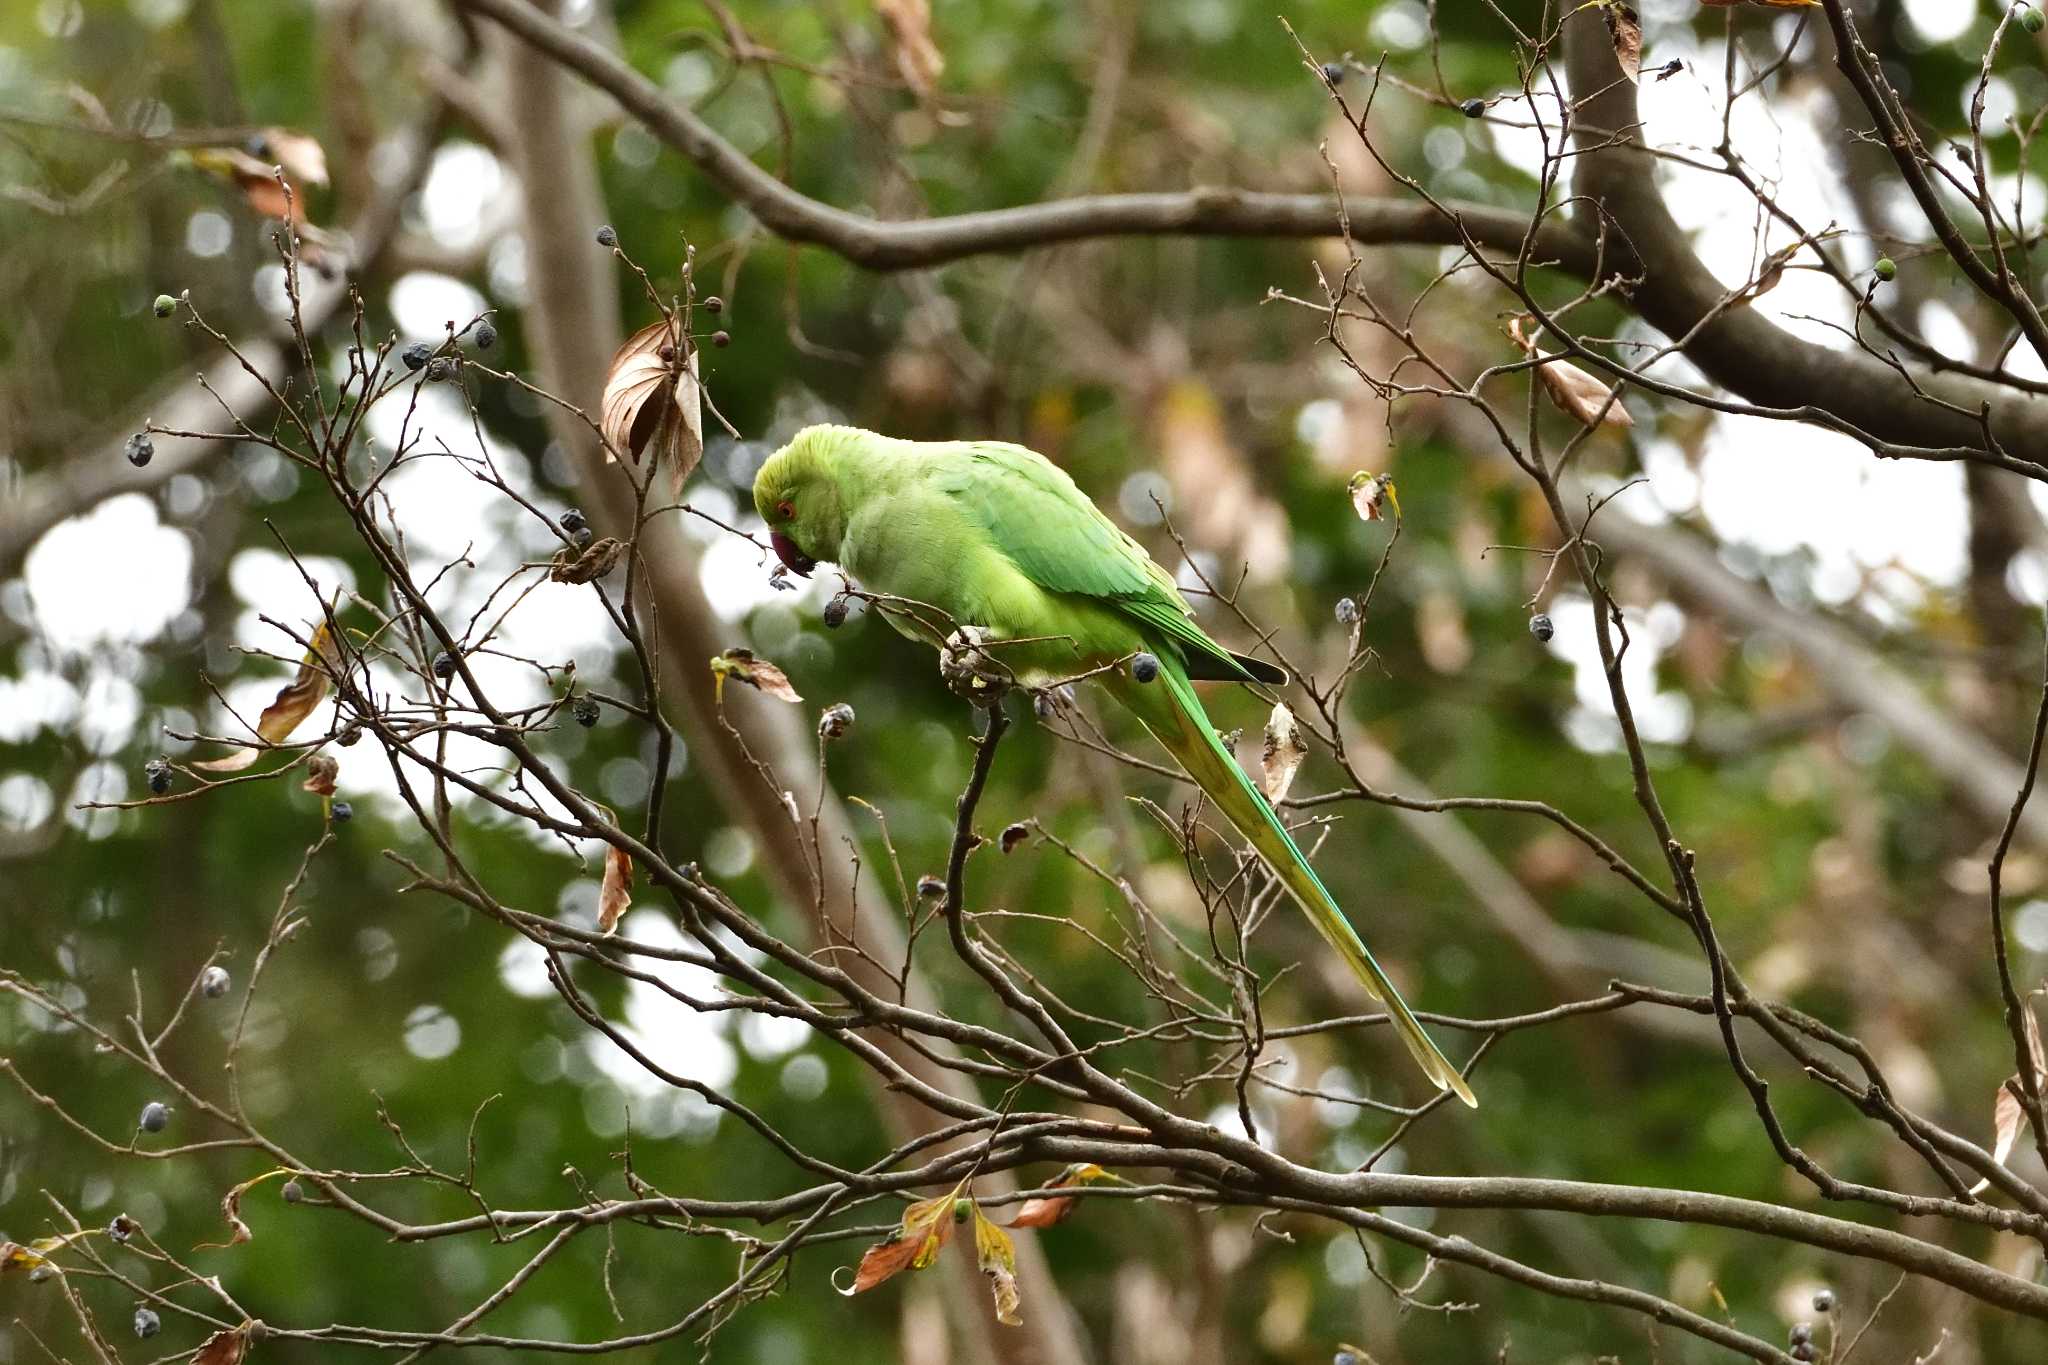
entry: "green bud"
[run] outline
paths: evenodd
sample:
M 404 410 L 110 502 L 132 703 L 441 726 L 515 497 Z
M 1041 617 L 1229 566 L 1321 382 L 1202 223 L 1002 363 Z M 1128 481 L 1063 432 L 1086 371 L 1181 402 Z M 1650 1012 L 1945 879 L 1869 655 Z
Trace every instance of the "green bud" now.
M 1897 265 L 1890 257 L 1881 257 L 1874 263 L 1873 272 L 1879 280 L 1889 282 L 1893 280 L 1897 273 Z
M 2025 30 L 2030 33 L 2040 33 L 2048 22 L 2041 10 L 2030 7 L 2021 11 L 2018 21 Z

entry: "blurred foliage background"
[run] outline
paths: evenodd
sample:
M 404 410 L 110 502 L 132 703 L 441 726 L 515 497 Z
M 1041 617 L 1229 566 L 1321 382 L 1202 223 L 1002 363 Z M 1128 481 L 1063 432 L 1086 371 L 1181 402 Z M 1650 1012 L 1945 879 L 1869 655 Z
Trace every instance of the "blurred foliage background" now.
M 273 783 L 120 814 L 76 805 L 140 797 L 147 758 L 192 753 L 163 730 L 227 725 L 214 685 L 259 706 L 283 670 L 235 648 L 292 653 L 256 618 L 312 615 L 279 542 L 369 594 L 379 573 L 317 483 L 254 446 L 130 487 L 119 441 L 217 351 L 149 303 L 169 291 L 238 338 L 274 328 L 279 284 L 268 230 L 173 144 L 196 129 L 302 128 L 324 144 L 333 182 L 310 195 L 313 222 L 344 227 L 401 172 L 406 131 L 424 125 L 434 151 L 391 245 L 358 276 L 372 327 L 411 340 L 492 308 L 505 366 L 533 366 L 518 183 L 494 145 L 519 93 L 454 75 L 465 34 L 438 7 L 338 0 L 24 0 L 0 21 L 0 496 L 75 478 L 104 492 L 0 561 L 0 963 L 110 1023 L 140 1000 L 160 1020 L 218 944 L 236 982 L 228 1001 L 196 1001 L 165 1062 L 213 1087 L 254 951 L 322 818 L 319 798 Z M 1540 502 L 1440 407 L 1387 408 L 1333 359 L 1317 314 L 1266 300 L 1269 288 L 1307 296 L 1345 254 L 1329 242 L 1121 239 L 886 276 L 777 242 L 647 130 L 592 105 L 606 218 L 635 257 L 672 285 L 687 238 L 733 344 L 705 354 L 708 391 L 743 439 L 715 436 L 687 496 L 738 520 L 757 463 L 802 423 L 836 418 L 903 435 L 1016 438 L 1052 456 L 1163 560 L 1175 562 L 1154 498 L 1225 579 L 1246 564 L 1245 607 L 1304 659 L 1342 658 L 1338 600 L 1364 591 L 1390 533 L 1353 515 L 1343 481 L 1361 467 L 1395 475 L 1406 521 L 1364 629 L 1378 656 L 1348 704 L 1391 790 L 1550 799 L 1644 867 L 1658 867 L 1592 660 L 1590 608 L 1560 574 L 1535 605 L 1557 623 L 1547 644 L 1528 628 L 1545 561 L 1501 547 L 1556 543 Z M 1387 191 L 1269 7 L 1224 0 L 935 0 L 931 30 L 946 62 L 935 100 L 904 89 L 884 28 L 867 4 L 753 0 L 730 11 L 782 64 L 736 62 L 716 6 L 660 0 L 568 12 L 763 164 L 822 202 L 892 218 L 1021 204 L 1055 194 L 1218 185 L 1313 192 L 1329 184 L 1320 142 L 1356 193 Z M 1662 570 L 1621 556 L 1612 573 L 1637 631 L 1629 669 L 1671 819 L 1695 849 L 1722 939 L 1758 987 L 1864 1037 L 1917 1108 L 1982 1142 L 2010 1058 L 1986 948 L 1982 861 L 1995 828 L 1880 723 L 1845 706 L 1780 633 L 1706 610 Z M 501 1207 L 547 1207 L 620 1190 L 619 1150 L 652 1185 L 756 1198 L 803 1183 L 738 1125 L 654 1084 L 576 1022 L 509 935 L 440 900 L 408 895 L 382 850 L 425 846 L 374 764 L 343 762 L 354 817 L 307 874 L 303 928 L 267 967 L 240 1074 L 251 1115 L 288 1146 L 337 1169 L 401 1164 L 380 1108 L 433 1163 L 459 1168 L 473 1121 L 478 1184 Z M 1803 614 L 1832 617 L 2009 754 L 2023 753 L 2048 565 L 2034 540 L 1987 550 L 1983 497 L 1954 467 L 1881 467 L 1796 427 L 1753 429 L 1674 405 L 1637 402 L 1637 430 L 1588 454 L 1605 476 L 1648 479 L 1624 504 Z M 1026 1307 L 1064 1295 L 1099 1360 L 1250 1360 L 1323 1361 L 1346 1339 L 1382 1360 L 1704 1360 L 1706 1349 L 1601 1311 L 1441 1270 L 1422 1293 L 1478 1305 L 1454 1315 L 1402 1310 L 1349 1236 L 1311 1223 L 1105 1203 L 1040 1236 L 1059 1283 L 1024 1286 Z M 1450 816 L 1474 841 L 1450 862 L 1392 810 L 1342 803 L 1319 865 L 1423 1007 L 1478 1017 L 1544 1008 L 1620 977 L 1700 990 L 1705 972 L 1684 933 L 1545 822 L 1479 811 Z M 1382 1168 L 1636 1181 L 1815 1203 L 1772 1153 L 1711 1035 L 1613 1014 L 1506 1038 L 1483 1072 L 1484 1110 L 1434 1116 Z M 940 869 L 969 755 L 967 717 L 923 651 L 864 616 L 827 631 L 820 588 L 777 594 L 750 548 L 707 531 L 701 571 L 723 634 L 784 664 L 812 711 L 843 699 L 860 721 L 830 757 L 835 784 L 883 809 L 908 878 Z M 408 1245 L 262 1186 L 244 1206 L 254 1243 L 190 1258 L 277 1323 L 441 1324 L 469 1307 L 531 1252 L 467 1239 Z M 1432 1221 L 1562 1273 L 1637 1284 L 1774 1338 L 1828 1285 L 1858 1323 L 1896 1278 L 1878 1268 L 1692 1227 L 1471 1212 Z M 173 1249 L 219 1239 L 219 1194 L 261 1167 L 232 1150 L 161 1163 L 98 1151 L 12 1085 L 0 1086 L 0 1231 L 24 1239 L 54 1226 L 46 1191 L 91 1224 L 125 1209 Z M 865 1077 L 836 1049 L 762 1021 L 693 1020 L 600 978 L 591 987 L 615 1018 L 827 1159 L 857 1167 L 890 1145 Z M 1176 794 L 1025 725 L 1004 749 L 984 821 L 1034 819 L 1177 915 L 1196 907 L 1174 848 L 1124 796 Z M 706 1295 L 732 1268 L 728 1243 L 625 1227 L 577 1242 L 492 1322 L 509 1333 L 585 1339 Z M 802 1253 L 783 1291 L 725 1326 L 710 1356 L 764 1362 L 947 1359 L 931 1287 L 912 1282 L 849 1301 L 830 1291 L 853 1243 Z M 1485 6 L 1295 0 L 1280 9 L 1318 59 L 1360 58 L 1343 88 L 1358 99 L 1371 64 L 1461 99 L 1515 88 L 1514 52 Z M 1372 115 L 1389 158 L 1443 195 L 1526 209 L 1534 170 L 1512 133 L 1387 86 Z M 125 1144 L 149 1083 L 30 1009 L 0 1010 L 0 1053 L 80 1119 Z M 1994 11 L 1956 4 L 1875 7 L 1887 59 L 1932 127 L 1956 127 Z M 790 922 L 728 797 L 686 761 L 672 784 L 667 839 L 768 923 Z M 588 919 L 597 867 L 468 806 L 459 840 L 510 901 Z M 1947 1363 L 2038 1359 L 2040 1336 L 1910 1283 L 1866 1345 L 1866 1360 L 1908 1360 L 1948 1327 Z M 428 554 L 471 553 L 479 586 L 545 543 L 455 480 L 398 494 Z M 974 864 L 980 903 L 1103 924 L 1115 896 L 1046 841 Z M 1786 142 L 1817 147 L 1844 222 L 1866 224 L 1833 76 L 1806 41 L 1771 96 Z M 1646 67 L 1683 59 L 1673 91 L 1717 77 L 1729 24 L 1761 56 L 1798 18 L 1646 3 Z M 1846 1179 L 1902 1179 L 1897 1149 L 1814 1086 L 1776 1092 L 1795 1139 Z M 1289 1155 L 1346 1170 L 1379 1146 L 1392 1120 L 1342 1104 L 1269 1094 L 1261 1116 Z M 1292 1084 L 1412 1102 L 1418 1085 L 1381 1039 L 1323 1034 L 1287 1045 Z M 493 385 L 476 396 L 499 458 L 549 511 L 579 500 L 535 403 Z M 1467 369 L 1508 359 L 1499 296 L 1458 275 L 1435 290 L 1423 325 L 1437 352 Z M 1005 942 L 1076 1000 L 1113 997 L 1131 983 L 1078 935 L 1020 921 Z M 580 784 L 615 801 L 646 780 L 645 736 L 612 719 L 550 742 Z M 0 1361 L 84 1358 L 50 1287 L 5 1282 Z M 625 668 L 587 601 L 567 590 L 526 640 L 600 684 Z M 2048 943 L 2038 850 L 2023 846 L 2007 872 L 2023 979 L 2039 977 Z M 1908 260 L 1905 281 L 1964 345 L 1997 335 L 1936 260 Z M 1473 871 L 1501 873 L 1568 960 L 1542 965 L 1470 888 Z M 1277 988 L 1267 1018 L 1293 1024 L 1355 1007 L 1341 979 L 1302 969 Z M 1450 261 L 1436 247 L 1370 250 L 1375 288 L 1411 299 Z M 2016 108 L 2039 106 L 2039 51 L 2015 44 L 1998 75 Z M 402 1187 L 390 1211 L 424 1221 L 469 1211 L 459 1192 Z M 1264 966 L 1317 956 L 1304 928 L 1281 916 L 1263 931 Z M 1219 688 L 1211 709 L 1255 753 L 1263 706 Z M 131 1359 L 197 1343 L 186 1323 L 137 1348 L 117 1301 L 102 1310 Z M 928 964 L 962 1014 L 995 1016 L 938 950 Z M 1964 1252 L 2025 1268 L 2018 1245 L 1957 1235 Z M 1421 1267 L 1403 1248 L 1373 1246 L 1374 1263 L 1405 1284 Z M 615 282 L 629 327 L 648 310 L 625 274 Z M 265 1358 L 331 1358 L 336 1348 L 277 1343 Z M 1319 754 L 1296 791 L 1335 785 Z M 215 1136 L 178 1117 L 162 1141 Z

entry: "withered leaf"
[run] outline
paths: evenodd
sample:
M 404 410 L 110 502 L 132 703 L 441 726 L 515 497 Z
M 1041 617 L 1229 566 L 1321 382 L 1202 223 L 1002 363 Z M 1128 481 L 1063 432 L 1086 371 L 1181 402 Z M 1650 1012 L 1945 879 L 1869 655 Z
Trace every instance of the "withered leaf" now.
M 609 934 L 613 932 L 619 920 L 630 904 L 630 893 L 634 872 L 631 857 L 616 846 L 607 845 L 604 871 L 601 888 L 597 924 L 600 933 Z
M 0 1275 L 25 1270 L 32 1271 L 48 1262 L 51 1254 L 90 1235 L 92 1230 L 80 1230 L 65 1234 L 40 1238 L 26 1245 L 10 1241 L 0 1241 Z
M 325 695 L 333 663 L 332 635 L 324 621 L 315 632 L 292 682 L 279 691 L 272 702 L 260 715 L 256 728 L 257 736 L 268 745 L 279 745 L 310 715 Z M 219 759 L 196 762 L 189 766 L 209 771 L 228 772 L 240 771 L 252 765 L 263 750 L 251 745 Z
M 901 1226 L 886 1239 L 869 1247 L 864 1253 L 851 1287 L 841 1292 L 849 1296 L 866 1291 L 908 1269 L 922 1270 L 930 1266 L 950 1237 L 954 1222 L 954 1205 L 965 1185 L 965 1181 L 947 1194 L 911 1204 L 904 1211 Z
M 981 1271 L 990 1281 L 997 1321 L 1008 1326 L 1021 1326 L 1019 1293 L 1015 1277 L 1015 1250 L 1009 1234 L 985 1215 L 978 1205 L 970 1204 L 974 1226 L 977 1257 Z
M 271 127 L 263 130 L 253 150 L 257 156 L 279 165 L 293 183 L 325 186 L 330 182 L 324 148 L 314 137 L 301 131 L 280 127 Z
M 1362 520 L 1369 522 L 1382 519 L 1389 504 L 1397 520 L 1400 516 L 1398 498 L 1393 481 L 1390 476 L 1359 471 L 1352 475 L 1347 485 L 1354 509 Z
M 627 548 L 624 542 L 612 537 L 603 537 L 579 552 L 566 548 L 557 552 L 552 561 L 549 573 L 550 581 L 571 584 L 585 584 L 607 575 L 617 564 Z
M 314 754 L 306 762 L 306 779 L 302 785 L 303 790 L 319 795 L 331 797 L 334 793 L 338 772 L 338 760 L 328 754 Z
M 1013 1228 L 1045 1228 L 1063 1221 L 1077 1208 L 1078 1202 L 1073 1196 L 1034 1196 L 1025 1201 L 1009 1224 Z M 1122 1183 L 1121 1179 L 1094 1163 L 1077 1163 L 1067 1167 L 1053 1180 L 1047 1183 L 1050 1189 L 1104 1182 Z
M 889 32 L 897 67 L 907 86 L 921 99 L 927 99 L 933 94 L 946 62 L 932 35 L 929 0 L 875 0 L 875 11 Z
M 304 195 L 294 183 L 293 193 L 287 194 L 272 165 L 238 147 L 199 148 L 191 153 L 191 163 L 213 175 L 236 186 L 253 212 L 263 218 L 289 220 L 295 227 L 306 224 Z
M 1994 1104 L 1994 1142 L 1991 1158 L 2000 1165 L 2005 1165 L 2015 1145 L 2025 1118 L 2023 1077 L 2016 1073 L 1998 1087 Z M 2023 1009 L 2024 1032 L 2038 1088 L 2048 1088 L 2048 1057 L 2044 1057 L 2042 1035 L 2030 998 Z M 1974 1195 L 1987 1188 L 1990 1182 L 1986 1177 L 1978 1181 L 1969 1191 Z
M 235 1328 L 220 1330 L 209 1336 L 198 1352 L 190 1358 L 190 1365 L 240 1365 L 247 1352 L 250 1334 L 250 1323 L 246 1322 Z
M 615 353 L 608 372 L 601 406 L 601 430 L 610 452 L 624 452 L 636 463 L 652 442 L 652 459 L 669 467 L 671 490 L 677 492 L 703 455 L 702 408 L 697 351 L 674 318 L 663 316 L 634 334 Z
M 1509 322 L 1508 333 L 1529 357 L 1539 360 L 1535 372 L 1556 407 L 1585 425 L 1604 425 L 1624 428 L 1633 427 L 1633 418 L 1609 387 L 1581 368 L 1569 362 L 1548 357 L 1523 331 L 1520 318 Z
M 1607 3 L 1602 10 L 1617 60 L 1624 75 L 1632 83 L 1638 80 L 1642 39 L 1640 22 L 1636 11 L 1628 5 L 1620 3 Z
M 721 700 L 724 679 L 733 677 L 773 697 L 796 704 L 803 700 L 790 683 L 786 675 L 778 666 L 753 654 L 751 650 L 735 647 L 712 659 L 711 666 L 716 682 L 716 690 Z
M 1260 789 L 1270 803 L 1276 803 L 1283 799 L 1308 751 L 1293 713 L 1283 702 L 1275 705 L 1264 731 Z
M 200 1244 L 196 1250 L 222 1249 L 243 1244 L 252 1240 L 253 1234 L 239 1214 L 240 1202 L 247 1191 L 268 1180 L 281 1176 L 287 1176 L 292 1173 L 284 1168 L 276 1168 L 233 1186 L 222 1198 L 222 1215 L 232 1230 L 230 1236 L 225 1242 Z

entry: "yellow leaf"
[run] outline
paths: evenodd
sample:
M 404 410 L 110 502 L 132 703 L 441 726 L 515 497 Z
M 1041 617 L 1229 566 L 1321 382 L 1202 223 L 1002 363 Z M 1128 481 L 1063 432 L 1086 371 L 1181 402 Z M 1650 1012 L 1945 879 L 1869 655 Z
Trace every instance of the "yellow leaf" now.
M 998 1323 L 1011 1326 L 1022 1325 L 1019 1314 L 1020 1296 L 1015 1277 L 1015 1250 L 1009 1234 L 983 1214 L 979 1206 L 970 1204 L 974 1222 L 977 1257 L 981 1271 L 990 1281 Z
M 952 1234 L 954 1206 L 965 1185 L 965 1181 L 945 1195 L 913 1203 L 903 1213 L 901 1226 L 889 1238 L 866 1249 L 851 1287 L 843 1292 L 850 1296 L 871 1288 L 908 1269 L 921 1270 L 929 1267 Z
M 323 622 L 315 632 L 293 680 L 281 690 L 260 715 L 256 728 L 257 735 L 269 746 L 280 744 L 309 716 L 326 694 L 331 672 L 335 667 L 330 628 Z M 219 759 L 192 763 L 193 768 L 222 772 L 240 771 L 252 765 L 263 750 L 251 745 Z

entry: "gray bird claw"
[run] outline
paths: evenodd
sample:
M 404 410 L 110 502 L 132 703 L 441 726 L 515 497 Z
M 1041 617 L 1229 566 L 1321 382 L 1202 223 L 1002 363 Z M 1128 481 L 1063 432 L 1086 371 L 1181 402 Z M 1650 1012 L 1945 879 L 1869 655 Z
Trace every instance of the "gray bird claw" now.
M 940 652 L 940 669 L 947 686 L 957 695 L 983 707 L 996 705 L 1014 683 L 1009 670 L 984 647 L 991 635 L 979 626 L 966 625 L 958 628 L 948 637 Z

